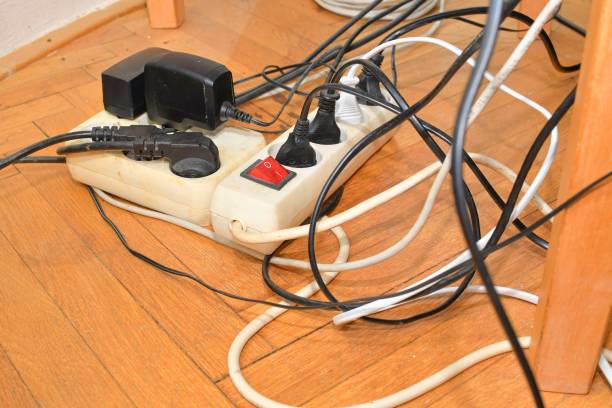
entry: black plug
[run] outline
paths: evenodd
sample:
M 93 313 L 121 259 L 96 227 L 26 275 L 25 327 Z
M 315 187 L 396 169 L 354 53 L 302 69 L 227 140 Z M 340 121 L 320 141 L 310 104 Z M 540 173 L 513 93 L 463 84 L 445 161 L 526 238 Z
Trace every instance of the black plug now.
M 280 164 L 287 166 L 300 168 L 313 167 L 316 163 L 316 153 L 308 141 L 309 120 L 298 120 L 293 130 L 289 135 L 285 143 L 280 148 L 275 158 Z
M 133 125 L 129 126 L 96 127 L 91 130 L 92 142 L 65 145 L 57 149 L 58 154 L 70 154 L 97 151 L 123 151 L 130 159 L 150 161 L 165 158 L 170 162 L 170 169 L 176 175 L 187 178 L 197 178 L 207 176 L 217 171 L 221 167 L 218 148 L 212 140 L 200 132 L 182 132 L 169 128 L 160 128 L 150 125 Z
M 340 96 L 338 93 L 331 91 L 325 91 L 320 94 L 319 101 L 319 108 L 312 122 L 309 127 L 308 136 L 308 140 L 313 143 L 328 145 L 336 144 L 340 143 L 341 132 L 336 122 L 335 115 L 335 105 Z
M 360 75 L 358 76 L 359 80 L 357 87 L 372 97 L 382 101 L 386 100 L 381 91 L 380 82 L 372 73 L 368 68 L 364 66 Z M 370 59 L 377 67 L 381 67 L 384 57 L 382 54 L 377 54 Z M 357 96 L 357 101 L 362 104 L 373 106 L 375 104 Z

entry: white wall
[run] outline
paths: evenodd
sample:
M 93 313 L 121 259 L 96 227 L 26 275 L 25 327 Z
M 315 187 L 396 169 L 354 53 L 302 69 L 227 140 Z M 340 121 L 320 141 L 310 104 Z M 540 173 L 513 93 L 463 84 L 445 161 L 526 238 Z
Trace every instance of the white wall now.
M 0 0 L 0 56 L 7 54 L 13 50 L 41 37 L 50 32 L 94 11 L 105 7 L 118 0 Z

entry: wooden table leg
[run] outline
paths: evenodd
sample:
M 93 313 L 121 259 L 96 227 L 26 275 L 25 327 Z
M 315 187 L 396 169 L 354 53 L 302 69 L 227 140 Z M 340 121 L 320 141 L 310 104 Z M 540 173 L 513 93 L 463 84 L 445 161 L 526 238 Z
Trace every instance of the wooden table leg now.
M 543 295 L 537 309 L 532 348 L 534 369 L 541 390 L 571 393 L 585 393 L 589 391 L 606 332 L 612 301 L 612 183 L 607 183 L 555 218 L 552 233 L 552 240 L 544 271 Z M 565 155 L 560 194 L 561 201 L 612 169 L 612 41 L 612 2 L 607 0 L 594 0 L 580 73 L 577 98 L 573 113 L 569 144 Z
M 149 18 L 151 28 L 178 28 L 184 20 L 184 0 L 147 0 L 147 7 Z
M 535 19 L 545 6 L 548 2 L 548 0 L 523 0 L 518 4 L 517 11 L 518 11 L 530 17 L 535 20 Z M 544 25 L 544 30 L 550 35 L 552 23 L 550 21 Z M 525 29 L 525 24 L 517 21 L 517 29 Z M 522 33 L 519 33 L 519 36 L 522 37 Z

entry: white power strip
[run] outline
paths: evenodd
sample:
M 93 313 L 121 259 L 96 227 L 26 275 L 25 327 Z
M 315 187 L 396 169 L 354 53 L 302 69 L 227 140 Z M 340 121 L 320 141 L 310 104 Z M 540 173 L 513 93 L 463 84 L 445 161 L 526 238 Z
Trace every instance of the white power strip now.
M 264 163 L 269 156 L 274 157 L 280 146 L 286 141 L 291 129 L 246 161 L 230 174 L 218 185 L 213 197 L 211 207 L 212 224 L 216 233 L 261 253 L 269 254 L 279 246 L 280 242 L 249 244 L 238 241 L 231 232 L 231 224 L 237 221 L 246 232 L 269 232 L 299 225 L 310 215 L 316 201 L 318 194 L 326 180 L 340 160 L 354 145 L 371 131 L 391 118 L 394 114 L 383 108 L 372 106 L 360 105 L 363 116 L 360 124 L 349 124 L 339 121 L 342 134 L 340 143 L 332 145 L 311 144 L 317 153 L 317 165 L 307 168 L 285 167 L 295 174 L 278 190 L 244 177 L 245 173 L 257 163 Z M 380 138 L 363 150 L 347 167 L 337 181 L 332 191 L 342 184 L 375 152 L 392 137 L 388 135 Z
M 210 202 L 216 186 L 220 182 L 239 165 L 246 162 L 253 154 L 265 146 L 265 139 L 261 133 L 241 128 L 223 126 L 212 132 L 195 128 L 192 130 L 202 132 L 213 140 L 219 151 L 221 166 L 214 174 L 200 178 L 183 178 L 172 173 L 166 160 L 142 161 L 132 160 L 120 152 L 100 152 L 73 154 L 67 156 L 68 169 L 75 180 L 97 188 L 145 207 L 178 217 L 200 225 L 210 225 Z M 150 124 L 146 113 L 135 120 L 119 119 L 111 114 L 103 111 L 90 118 L 73 130 L 83 130 L 98 126 L 125 126 L 139 124 Z

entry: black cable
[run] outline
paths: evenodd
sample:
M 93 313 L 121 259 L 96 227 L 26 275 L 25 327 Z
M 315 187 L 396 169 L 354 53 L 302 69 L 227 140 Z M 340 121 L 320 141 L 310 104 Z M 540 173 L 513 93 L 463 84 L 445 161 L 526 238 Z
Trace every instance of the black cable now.
M 554 17 L 554 19 L 566 27 L 584 37 L 586 36 L 586 30 L 583 28 L 579 26 L 570 20 L 557 13 Z
M 382 2 L 382 0 L 375 0 L 360 12 L 354 16 L 342 27 L 329 37 L 307 56 L 303 59 L 302 64 L 307 64 L 344 33 L 352 27 L 363 17 L 370 11 Z M 257 86 L 236 96 L 236 104 L 239 105 L 253 99 L 262 94 L 274 88 L 274 86 L 268 83 L 264 83 Z M 280 82 L 287 82 L 297 77 L 302 74 L 306 67 L 306 65 L 301 67 L 297 67 L 290 72 L 276 79 Z M 333 60 L 333 53 L 326 53 L 325 62 Z
M 534 142 L 529 150 L 517 175 L 517 181 L 525 180 L 538 154 L 541 149 L 556 125 L 567 112 L 574 103 L 576 94 L 576 88 L 574 88 L 564 99 L 557 109 L 553 113 L 550 119 L 546 123 L 537 136 Z M 523 184 L 520 184 L 515 181 L 507 200 L 507 204 L 499 218 L 491 238 L 491 242 L 497 242 L 501 237 L 511 217 Z
M 287 96 L 285 100 L 275 115 L 270 120 L 266 121 L 259 120 L 251 117 L 249 123 L 255 124 L 259 126 L 265 127 L 269 126 L 273 124 L 278 120 L 285 109 L 291 101 L 294 95 L 298 92 L 299 88 L 302 83 L 306 78 L 311 70 L 318 65 L 322 64 L 322 57 L 309 64 L 307 68 L 296 82 Z
M 407 9 L 392 20 L 386 26 L 390 28 L 398 24 L 411 14 L 427 0 L 405 0 L 399 2 L 375 15 L 352 33 L 350 37 L 346 40 L 339 52 L 336 54 L 334 62 L 332 65 L 334 68 L 338 67 L 343 57 L 353 44 L 356 38 L 368 27 L 375 22 L 392 13 L 398 9 L 410 3 L 412 3 Z M 326 82 L 331 82 L 331 80 L 333 73 L 330 72 Z
M 59 135 L 42 140 L 24 148 L 0 160 L 0 170 L 7 166 L 20 160 L 38 151 L 50 146 L 72 140 L 85 138 L 92 135 L 90 131 L 79 131 L 77 132 L 72 132 Z
M 481 22 L 474 21 L 464 17 L 455 17 L 454 19 L 477 27 L 484 28 L 484 24 L 480 23 Z M 499 31 L 509 32 L 514 33 L 519 33 L 528 31 L 528 28 L 522 29 L 514 29 L 502 27 L 499 27 Z
M 406 13 L 403 13 L 380 28 L 369 33 L 361 39 L 353 41 L 346 51 L 351 51 L 359 48 L 382 35 L 403 21 Z M 269 84 L 264 84 L 244 92 L 236 96 L 236 104 L 239 105 L 253 99 L 275 87 Z M 283 82 L 289 81 L 297 77 L 303 72 L 304 68 L 297 68 L 293 71 L 289 72 L 284 76 L 277 78 L 278 81 Z M 323 61 L 326 62 L 331 61 L 337 55 L 338 49 L 325 52 Z
M 134 143 L 125 141 L 116 141 L 112 142 L 90 142 L 66 145 L 61 147 L 57 149 L 58 154 L 72 154 L 93 151 L 110 151 L 115 150 L 128 151 L 134 149 Z
M 543 408 L 544 404 L 535 377 L 508 316 L 495 289 L 493 280 L 488 270 L 474 234 L 470 227 L 467 209 L 464 202 L 465 190 L 463 175 L 463 152 L 470 111 L 492 55 L 497 39 L 497 29 L 502 21 L 505 14 L 515 7 L 513 1 L 509 3 L 510 8 L 506 8 L 503 0 L 492 0 L 490 6 L 482 38 L 482 46 L 472 71 L 461 102 L 455 123 L 454 142 L 451 151 L 451 162 L 453 193 L 455 205 L 463 234 L 468 246 L 475 267 L 480 275 L 496 313 L 517 358 L 531 390 L 536 406 Z
M 557 215 L 581 199 L 596 188 L 601 187 L 612 175 L 612 171 L 608 171 L 607 173 L 587 185 L 571 196 L 550 212 L 539 219 L 522 231 L 496 244 L 484 249 L 483 252 L 488 255 L 509 245 L 515 242 L 519 239 L 532 232 Z
M 498 193 L 478 166 L 468 154 L 464 151 L 464 160 L 472 172 L 498 207 L 503 210 L 503 209 L 507 204 Z M 438 137 L 446 143 L 450 145 L 452 144 L 452 138 L 447 134 L 433 125 L 423 120 L 424 127 L 431 133 Z M 548 249 L 549 243 L 545 240 L 536 234 L 531 233 L 527 235 L 530 240 L 543 249 Z M 521 231 L 526 228 L 525 224 L 517 217 L 512 223 Z
M 397 24 L 407 16 L 413 13 L 415 9 L 425 2 L 425 0 L 405 0 L 393 6 L 380 12 L 360 26 L 357 30 L 355 30 L 336 54 L 336 58 L 328 75 L 328 83 L 335 73 L 334 70 L 338 65 L 340 61 L 355 39 L 360 34 L 368 27 L 375 22 L 381 19 L 385 16 L 406 4 L 414 2 L 414 4 L 389 23 L 392 24 Z M 273 118 L 267 121 L 263 121 L 252 118 L 250 122 L 259 126 L 269 126 L 277 121 L 284 110 L 298 91 L 299 87 L 313 69 L 325 62 L 325 55 L 323 55 L 309 65 L 304 71 L 293 87 L 289 88 L 290 92 L 286 99 Z M 365 15 L 369 10 L 374 8 L 381 1 L 377 0 L 361 12 Z
M 94 190 L 91 186 L 87 186 L 88 193 L 92 199 L 99 214 L 105 222 L 109 225 L 124 247 L 130 254 L 163 272 L 173 275 L 189 279 L 201 286 L 213 292 L 223 296 L 242 301 L 255 303 L 287 309 L 296 310 L 312 309 L 314 307 L 306 306 L 295 306 L 272 302 L 264 300 L 251 298 L 231 293 L 215 287 L 209 284 L 197 276 L 193 274 L 175 269 L 162 264 L 132 248 L 121 231 L 105 212 Z M 330 199 L 330 204 L 325 208 L 334 208 L 341 196 L 343 190 L 339 189 Z
M 66 161 L 65 157 L 61 156 L 33 156 L 29 157 L 24 157 L 16 162 L 22 164 L 26 163 L 31 164 L 56 163 L 65 163 Z
M 450 18 L 463 17 L 471 15 L 477 15 L 488 14 L 489 7 L 471 7 L 460 9 L 447 11 L 433 15 L 427 16 L 409 23 L 399 28 L 385 37 L 380 43 L 383 43 L 398 38 L 414 30 L 431 23 Z M 545 30 L 540 31 L 539 36 L 555 69 L 564 73 L 574 72 L 580 69 L 580 64 L 576 64 L 569 66 L 564 65 L 560 62 L 554 45 Z M 530 26 L 535 21 L 526 15 L 516 11 L 511 11 L 508 17 L 519 21 Z
M 472 7 L 448 11 L 424 17 L 399 28 L 386 37 L 382 42 L 399 37 L 413 30 L 431 23 L 449 18 L 462 17 L 470 15 L 480 15 L 488 13 L 488 7 Z M 579 64 L 568 66 L 561 64 L 553 44 L 546 32 L 541 32 L 540 36 L 547 51 L 548 56 L 556 69 L 561 72 L 573 72 L 579 69 Z M 237 95 L 236 100 L 237 105 L 247 102 L 274 88 L 276 85 L 265 83 Z M 356 49 L 372 41 L 391 29 L 396 25 L 387 24 L 381 28 L 372 32 L 360 40 L 354 42 L 348 49 L 348 51 Z M 287 82 L 297 77 L 304 71 L 305 67 L 299 67 L 275 79 L 279 82 Z M 508 17 L 522 22 L 530 26 L 534 22 L 531 18 L 519 12 L 513 11 Z M 323 61 L 328 62 L 335 58 L 337 50 L 324 53 Z
M 405 110 L 409 110 L 410 108 L 399 92 L 379 68 L 371 60 L 355 59 L 346 63 L 340 67 L 332 79 L 337 81 L 337 77 L 345 70 L 352 65 L 359 64 L 366 68 L 378 79 L 379 79 L 395 101 Z M 338 305 L 339 301 L 333 294 L 326 285 L 319 270 L 316 258 L 314 238 L 313 232 L 315 227 L 311 223 L 308 243 L 310 264 L 313 276 L 323 294 L 333 303 Z M 424 128 L 421 122 L 413 114 L 409 118 L 411 123 L 429 147 L 440 160 L 444 160 L 445 154 L 439 147 Z M 467 187 L 465 196 L 466 204 L 470 210 L 470 218 L 472 222 L 472 227 L 477 235 L 481 234 L 476 205 Z M 306 116 L 314 95 L 319 91 L 316 89 L 305 99 L 301 114 L 301 120 Z M 373 318 L 366 318 L 367 320 L 380 323 L 393 324 L 403 324 L 413 320 L 407 319 L 394 320 Z M 311 219 L 318 219 L 318 210 L 316 207 Z M 459 291 L 462 291 L 468 282 L 464 282 L 460 287 Z M 327 86 L 327 83 L 318 87 L 321 88 Z M 457 298 L 461 293 L 456 293 Z M 340 309 L 347 309 L 341 306 Z M 320 192 L 322 195 L 327 193 Z

